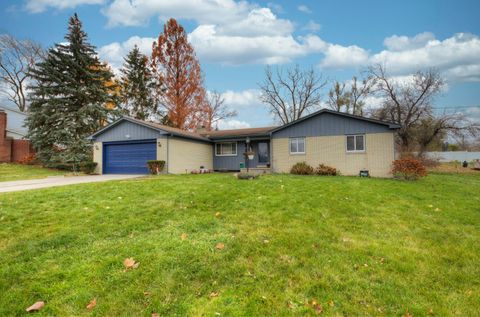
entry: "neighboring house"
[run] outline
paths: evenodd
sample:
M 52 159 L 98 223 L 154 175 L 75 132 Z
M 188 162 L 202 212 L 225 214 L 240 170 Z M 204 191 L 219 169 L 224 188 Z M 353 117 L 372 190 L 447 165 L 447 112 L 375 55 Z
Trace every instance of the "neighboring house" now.
M 0 162 L 18 162 L 20 161 L 34 152 L 29 141 L 24 139 L 28 130 L 23 126 L 26 115 L 22 112 L 5 107 L 0 107 Z
M 324 109 L 282 126 L 231 130 L 189 132 L 166 126 L 124 117 L 105 127 L 90 137 L 94 143 L 94 161 L 98 163 L 97 173 L 147 173 L 146 160 L 162 160 L 166 162 L 165 173 L 189 173 L 194 170 L 207 169 L 222 171 L 235 171 L 247 167 L 244 154 L 247 148 L 254 153 L 253 159 L 248 161 L 249 168 L 278 172 L 288 172 L 295 163 L 304 161 L 315 167 L 321 163 L 337 168 L 344 175 L 358 175 L 360 170 L 368 170 L 373 177 L 389 177 L 391 164 L 394 159 L 394 131 L 400 127 L 394 124 Z
M 0 111 L 5 112 L 8 117 L 6 128 L 6 136 L 11 137 L 15 139 L 23 139 L 26 137 L 28 130 L 24 125 L 27 115 L 27 114 L 18 110 L 8 107 L 4 106 L 0 106 Z

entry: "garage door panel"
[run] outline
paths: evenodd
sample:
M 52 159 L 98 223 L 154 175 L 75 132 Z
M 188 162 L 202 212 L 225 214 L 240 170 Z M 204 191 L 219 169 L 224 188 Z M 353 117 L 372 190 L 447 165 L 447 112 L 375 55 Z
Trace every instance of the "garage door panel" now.
M 104 149 L 104 173 L 109 174 L 148 174 L 147 161 L 156 159 L 156 145 L 155 141 L 145 141 L 145 142 L 109 144 L 105 144 Z

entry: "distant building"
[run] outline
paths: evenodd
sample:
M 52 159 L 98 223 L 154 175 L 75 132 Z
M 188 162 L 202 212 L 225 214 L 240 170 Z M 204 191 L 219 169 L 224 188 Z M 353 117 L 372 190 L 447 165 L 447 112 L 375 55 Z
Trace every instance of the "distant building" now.
M 4 106 L 0 106 L 0 110 L 6 113 L 8 117 L 6 129 L 6 136 L 15 139 L 24 139 L 26 136 L 28 131 L 26 127 L 24 127 L 25 120 L 27 116 L 27 114 L 18 110 L 14 109 L 11 107 Z
M 16 110 L 6 107 L 0 107 L 0 162 L 18 162 L 24 159 L 34 153 L 30 141 L 25 139 L 28 130 L 23 126 L 26 118 L 26 114 Z

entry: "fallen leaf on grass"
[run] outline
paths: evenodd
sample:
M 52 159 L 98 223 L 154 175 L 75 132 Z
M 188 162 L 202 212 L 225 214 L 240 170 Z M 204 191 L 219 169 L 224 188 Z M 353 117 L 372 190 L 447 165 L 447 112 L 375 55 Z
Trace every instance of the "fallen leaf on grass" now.
M 218 297 L 219 293 L 217 292 L 211 292 L 209 296 L 213 298 L 214 297 Z
M 221 213 L 220 212 L 216 212 L 215 215 L 215 217 L 218 217 L 216 218 L 220 217 Z
M 333 300 L 330 300 L 328 303 L 328 304 L 330 307 L 334 307 L 334 305 L 335 305 Z
M 263 241 L 265 244 L 268 244 L 270 241 L 266 239 Z
M 152 313 L 151 317 L 160 317 L 160 314 L 158 313 Z
M 323 312 L 323 308 L 321 304 L 320 304 L 314 300 L 312 302 L 312 306 L 314 310 L 315 310 L 317 314 L 321 314 Z
M 216 249 L 221 250 L 223 250 L 225 247 L 226 246 L 222 243 L 217 243 L 216 248 Z
M 134 269 L 138 268 L 138 267 L 140 263 L 135 261 L 133 258 L 127 258 L 123 261 L 124 267 L 125 265 L 126 270 L 129 269 Z
M 182 233 L 181 238 L 181 240 L 186 240 L 188 236 L 186 233 Z
M 90 310 L 94 308 L 95 307 L 97 302 L 96 299 L 97 298 L 93 298 L 86 307 L 86 308 Z
M 434 315 L 433 309 L 431 307 L 428 312 L 429 315 Z
M 37 301 L 37 302 L 30 306 L 31 307 L 26 308 L 26 312 L 33 312 L 41 310 L 45 305 L 46 304 L 42 301 Z
M 149 296 L 151 293 L 147 291 L 145 291 L 143 292 L 144 296 Z
M 402 317 L 413 317 L 413 314 L 411 314 L 407 311 L 409 310 L 407 309 L 404 316 Z

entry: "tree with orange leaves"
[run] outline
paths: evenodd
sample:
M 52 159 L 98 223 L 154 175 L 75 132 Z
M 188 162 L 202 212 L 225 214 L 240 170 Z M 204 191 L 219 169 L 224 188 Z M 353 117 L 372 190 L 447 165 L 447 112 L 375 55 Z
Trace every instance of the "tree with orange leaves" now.
M 153 47 L 151 59 L 151 64 L 157 80 L 159 82 L 157 92 L 160 101 L 167 113 L 168 118 L 167 122 L 174 127 L 187 130 L 191 130 L 204 123 L 202 112 L 204 111 L 206 103 L 206 92 L 203 86 L 203 78 L 199 62 L 191 45 L 188 41 L 185 29 L 172 18 L 164 25 L 164 31 L 159 36 L 157 41 L 153 43 Z

